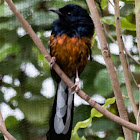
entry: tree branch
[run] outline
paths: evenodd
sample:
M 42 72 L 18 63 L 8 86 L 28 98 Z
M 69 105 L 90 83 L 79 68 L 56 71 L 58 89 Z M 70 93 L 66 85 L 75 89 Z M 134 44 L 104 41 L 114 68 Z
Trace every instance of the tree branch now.
M 129 99 L 132 107 L 133 108 L 133 112 L 136 119 L 137 119 L 138 110 L 136 105 L 135 102 L 132 89 L 131 83 L 129 77 L 129 73 L 127 65 L 126 60 L 124 53 L 124 51 L 123 51 L 125 47 L 124 46 L 123 40 L 122 39 L 121 30 L 120 17 L 120 13 L 119 2 L 118 0 L 114 0 L 115 9 L 115 13 L 116 29 L 117 37 L 119 49 L 121 64 L 123 68 L 124 78 L 125 76 L 126 87 L 128 94 Z
M 139 57 L 140 55 L 140 1 L 139 0 L 135 0 L 135 11 L 136 25 L 136 29 L 137 41 L 137 45 L 139 53 Z M 140 100 L 139 102 L 139 108 L 138 117 L 139 119 L 140 109 Z M 139 90 L 139 99 L 140 97 L 140 84 L 138 84 Z M 137 140 L 139 140 L 139 134 L 137 134 Z M 139 125 L 139 122 L 140 120 L 137 120 L 137 125 Z
M 136 31 L 137 39 L 137 43 L 139 54 L 140 57 L 140 1 L 139 0 L 135 0 L 135 9 L 136 23 Z
M 115 39 L 114 41 L 114 39 L 108 32 L 104 23 L 103 22 L 103 27 L 105 32 L 110 39 L 111 39 L 114 44 L 118 45 L 116 41 Z
M 137 132 L 140 132 L 140 127 L 138 127 L 138 126 L 123 119 L 113 114 L 107 110 L 105 109 L 93 100 L 85 93 L 81 90 L 78 91 L 80 92 L 76 93 L 93 107 L 105 116 L 117 123 L 121 125 Z M 6 0 L 6 1 L 8 4 L 10 8 L 21 23 L 30 36 L 38 47 L 44 56 L 47 60 L 49 63 L 51 59 L 51 57 L 47 51 L 46 50 L 41 41 L 37 36 L 28 23 L 16 8 L 12 2 L 11 0 Z M 64 73 L 56 63 L 55 63 L 53 67 L 53 68 L 57 73 L 64 81 L 69 87 L 72 87 L 74 84 Z
M 110 53 L 108 49 L 107 44 L 103 30 L 100 20 L 99 16 L 94 0 L 86 0 L 91 13 L 92 18 L 95 25 L 96 32 L 100 43 L 101 49 L 104 59 L 106 63 L 106 66 L 108 70 L 113 88 L 115 96 L 118 109 L 120 117 L 128 121 L 128 117 L 125 107 L 122 95 L 120 86 L 118 80 L 116 72 L 114 68 L 114 65 L 110 56 Z M 123 127 L 124 134 L 126 139 L 127 140 L 131 138 L 132 138 L 133 140 L 131 131 Z
M 134 82 L 137 88 L 139 88 L 139 87 L 132 72 L 130 68 L 130 65 L 128 59 L 127 53 L 126 52 L 126 57 L 128 68 L 129 72 L 131 75 L 132 79 Z M 125 48 L 124 49 L 125 51 Z
M 140 65 L 140 62 L 135 59 L 127 50 L 124 46 L 125 53 L 133 60 L 133 61 L 139 65 Z
M 7 130 L 1 113 L 0 111 L 0 131 L 3 133 L 5 140 L 16 140 Z
M 140 121 L 139 118 L 140 120 L 140 84 L 138 85 L 139 91 L 139 108 L 137 118 L 137 124 L 139 127 L 140 123 L 139 125 Z M 138 132 L 137 134 L 137 140 L 139 140 L 139 136 L 140 134 Z

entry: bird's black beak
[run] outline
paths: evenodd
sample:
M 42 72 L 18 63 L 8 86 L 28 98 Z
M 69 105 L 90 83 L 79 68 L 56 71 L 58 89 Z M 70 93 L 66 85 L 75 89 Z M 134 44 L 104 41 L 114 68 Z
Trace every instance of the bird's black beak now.
M 63 14 L 58 10 L 60 9 L 57 9 L 49 8 L 48 11 L 51 11 L 58 14 L 58 15 L 63 16 Z

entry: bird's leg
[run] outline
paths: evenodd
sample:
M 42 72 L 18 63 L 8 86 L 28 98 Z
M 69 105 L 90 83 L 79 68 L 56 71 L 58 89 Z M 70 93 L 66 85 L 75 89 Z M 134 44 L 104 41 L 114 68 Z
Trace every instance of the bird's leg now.
M 52 57 L 50 63 L 50 67 L 52 70 L 52 68 L 56 61 L 56 57 Z
M 79 82 L 78 69 L 76 67 L 76 73 L 75 84 L 70 88 L 74 89 L 74 92 L 72 92 L 73 95 L 75 91 L 76 93 L 80 90 L 79 86 Z

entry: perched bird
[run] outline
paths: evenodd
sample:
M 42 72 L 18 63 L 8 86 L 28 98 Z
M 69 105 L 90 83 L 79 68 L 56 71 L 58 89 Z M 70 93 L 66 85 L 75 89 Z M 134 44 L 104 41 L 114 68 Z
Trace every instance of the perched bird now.
M 78 91 L 78 86 L 79 80 L 78 75 L 82 72 L 84 68 L 87 63 L 89 55 L 91 59 L 91 39 L 93 35 L 94 31 L 94 25 L 91 18 L 85 9 L 77 5 L 71 4 L 69 4 L 59 9 L 49 9 L 49 11 L 51 11 L 57 14 L 58 14 L 59 18 L 55 21 L 53 22 L 52 29 L 52 33 L 50 39 L 50 53 L 52 57 L 52 64 L 53 64 L 55 60 L 56 62 L 64 72 L 67 76 L 75 82 L 75 90 Z M 52 114 L 50 120 L 50 126 L 49 130 L 47 134 L 47 140 L 70 140 L 71 136 L 72 126 L 73 117 L 74 101 L 74 94 L 72 94 L 71 87 L 70 89 L 62 79 L 57 75 L 53 69 L 51 69 L 51 72 L 52 76 L 57 83 L 57 89 L 53 106 Z M 76 81 L 74 80 L 76 77 Z

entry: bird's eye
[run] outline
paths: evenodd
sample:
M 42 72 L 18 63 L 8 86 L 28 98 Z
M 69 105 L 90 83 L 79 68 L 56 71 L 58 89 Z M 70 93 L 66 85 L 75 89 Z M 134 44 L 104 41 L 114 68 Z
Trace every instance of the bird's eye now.
M 69 16 L 72 14 L 69 12 L 66 14 Z

